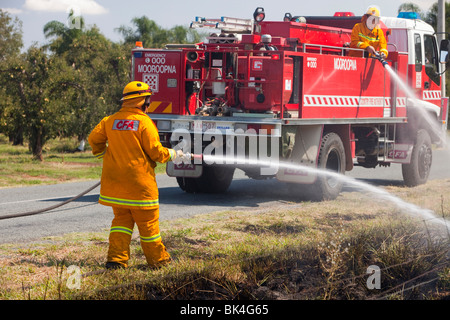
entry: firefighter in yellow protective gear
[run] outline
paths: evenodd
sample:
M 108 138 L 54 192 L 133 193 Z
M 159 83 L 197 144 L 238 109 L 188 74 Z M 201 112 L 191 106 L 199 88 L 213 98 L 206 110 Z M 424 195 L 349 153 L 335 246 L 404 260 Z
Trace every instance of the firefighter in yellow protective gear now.
M 385 59 L 388 55 L 387 44 L 385 36 L 379 26 L 380 18 L 380 10 L 375 6 L 370 6 L 362 17 L 361 22 L 355 25 L 352 30 L 350 48 L 365 49 L 369 53 L 369 57 L 373 55 L 379 54 Z M 363 52 L 356 50 L 349 50 L 349 56 L 358 57 L 363 57 Z
M 170 256 L 161 240 L 159 225 L 159 195 L 154 170 L 156 162 L 165 163 L 178 157 L 184 158 L 182 151 L 166 148 L 161 145 L 157 129 L 152 121 L 145 113 L 150 103 L 150 97 L 152 93 L 148 85 L 142 82 L 134 81 L 126 85 L 123 91 L 122 108 L 114 114 L 106 117 L 93 129 L 88 139 L 93 154 L 99 159 L 103 158 L 103 165 L 99 203 L 113 208 L 114 216 L 110 230 L 109 245 L 106 268 L 127 267 L 130 254 L 130 243 L 135 222 L 139 230 L 140 242 L 148 264 L 155 267 L 166 263 L 170 261 Z

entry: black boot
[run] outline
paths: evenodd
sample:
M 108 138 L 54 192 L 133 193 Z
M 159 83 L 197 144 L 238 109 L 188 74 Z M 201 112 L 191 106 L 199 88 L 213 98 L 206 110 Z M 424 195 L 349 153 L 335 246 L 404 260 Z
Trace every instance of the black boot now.
M 116 262 L 108 262 L 105 264 L 105 268 L 108 269 L 119 269 L 124 268 L 126 267 L 121 264 Z

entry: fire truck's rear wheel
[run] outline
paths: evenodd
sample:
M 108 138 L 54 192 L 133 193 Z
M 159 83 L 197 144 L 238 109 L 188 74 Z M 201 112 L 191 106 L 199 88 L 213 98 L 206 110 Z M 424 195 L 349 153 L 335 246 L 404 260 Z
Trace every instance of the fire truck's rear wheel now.
M 209 193 L 221 193 L 226 191 L 229 187 L 232 181 L 235 169 L 230 167 L 222 166 L 204 166 L 203 173 L 201 177 L 197 179 L 197 184 L 199 188 L 200 192 Z
M 226 191 L 229 187 L 232 181 L 235 169 L 235 168 L 226 167 L 222 166 L 204 166 L 202 176 L 198 178 L 184 178 L 178 177 L 177 181 L 181 189 L 188 193 L 222 193 Z
M 413 148 L 410 164 L 402 164 L 402 170 L 403 178 L 406 185 L 411 187 L 426 183 L 428 179 L 431 168 L 432 160 L 432 152 L 431 139 L 429 134 L 426 130 L 420 129 L 417 133 L 416 141 Z
M 198 179 L 192 178 L 177 177 L 176 179 L 179 186 L 182 190 L 188 193 L 196 193 L 198 192 L 198 188 L 196 184 L 196 180 Z
M 323 169 L 341 174 L 345 174 L 345 151 L 341 138 L 335 133 L 328 133 L 323 137 L 319 154 L 318 169 Z M 317 179 L 313 186 L 313 199 L 321 201 L 322 200 L 333 200 L 340 194 L 344 182 L 333 176 L 324 174 L 322 175 L 318 175 Z

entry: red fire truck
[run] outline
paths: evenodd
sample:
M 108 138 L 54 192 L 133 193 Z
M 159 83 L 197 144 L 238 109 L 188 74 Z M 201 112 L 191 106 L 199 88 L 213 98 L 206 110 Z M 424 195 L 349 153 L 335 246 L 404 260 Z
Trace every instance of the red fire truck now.
M 317 175 L 301 168 L 311 167 L 330 170 L 343 174 L 357 165 L 369 168 L 401 163 L 405 185 L 413 186 L 427 182 L 432 160 L 432 144 L 443 143 L 440 134 L 447 128 L 448 99 L 441 96 L 442 71 L 448 64 L 449 41 L 443 40 L 439 47 L 432 27 L 416 17 L 398 18 L 380 18 L 388 43 L 387 65 L 410 87 L 415 97 L 411 98 L 377 59 L 362 57 L 348 57 L 349 46 L 352 27 L 362 19 L 351 13 L 338 13 L 331 17 L 299 17 L 287 13 L 281 21 L 264 21 L 264 8 L 257 8 L 252 19 L 239 19 L 224 17 L 217 19 L 196 18 L 191 28 L 215 28 L 205 42 L 196 44 L 168 44 L 165 49 L 151 49 L 136 47 L 132 52 L 132 79 L 148 83 L 154 91 L 148 114 L 157 126 L 163 145 L 172 147 L 184 140 L 185 149 L 194 153 L 205 153 L 213 145 L 215 153 L 233 158 L 239 154 L 247 158 L 255 155 L 254 151 L 269 147 L 269 152 L 281 162 L 301 165 L 299 170 L 280 167 L 273 172 L 262 172 L 260 168 L 248 162 L 233 161 L 220 165 L 216 163 L 168 164 L 167 174 L 176 178 L 180 187 L 187 192 L 225 192 L 229 186 L 236 168 L 241 168 L 251 179 L 274 178 L 295 185 L 304 184 L 315 199 L 334 199 L 341 191 L 342 183 L 328 176 Z

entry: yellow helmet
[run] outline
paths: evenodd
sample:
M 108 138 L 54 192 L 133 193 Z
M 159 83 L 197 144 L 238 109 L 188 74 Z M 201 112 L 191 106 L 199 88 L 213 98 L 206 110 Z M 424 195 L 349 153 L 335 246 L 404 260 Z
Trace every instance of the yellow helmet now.
M 366 14 L 372 16 L 380 17 L 380 11 L 378 7 L 373 5 L 371 5 L 371 7 L 370 5 L 366 11 Z
M 150 88 L 146 83 L 138 81 L 134 81 L 127 84 L 124 89 L 121 101 L 135 98 L 149 96 L 152 94 L 152 90 Z

